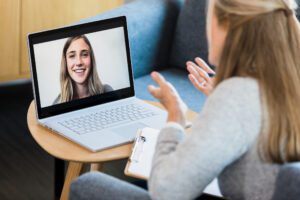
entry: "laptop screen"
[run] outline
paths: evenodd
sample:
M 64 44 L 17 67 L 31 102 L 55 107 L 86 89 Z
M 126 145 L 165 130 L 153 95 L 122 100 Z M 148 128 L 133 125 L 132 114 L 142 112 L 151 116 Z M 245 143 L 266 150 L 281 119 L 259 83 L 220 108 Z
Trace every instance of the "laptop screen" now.
M 125 16 L 116 18 L 89 23 L 57 29 L 38 33 L 30 34 L 28 38 L 31 58 L 31 65 L 36 104 L 39 118 L 44 118 L 67 112 L 105 103 L 129 97 L 134 96 L 133 81 L 131 67 L 126 21 Z

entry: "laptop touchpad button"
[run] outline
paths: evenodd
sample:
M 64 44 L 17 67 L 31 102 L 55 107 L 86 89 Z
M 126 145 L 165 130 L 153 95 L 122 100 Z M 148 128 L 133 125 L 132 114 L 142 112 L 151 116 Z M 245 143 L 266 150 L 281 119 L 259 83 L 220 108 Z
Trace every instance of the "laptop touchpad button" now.
M 134 139 L 137 133 L 137 130 L 140 129 L 147 127 L 145 124 L 141 123 L 136 123 L 128 125 L 127 125 L 116 128 L 111 130 L 112 131 L 117 134 L 123 137 L 130 138 L 130 139 Z

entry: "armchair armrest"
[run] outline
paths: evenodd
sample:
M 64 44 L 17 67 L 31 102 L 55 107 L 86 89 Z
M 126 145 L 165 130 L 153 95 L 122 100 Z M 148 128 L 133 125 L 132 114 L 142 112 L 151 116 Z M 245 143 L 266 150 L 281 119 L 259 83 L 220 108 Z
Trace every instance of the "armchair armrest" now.
M 107 12 L 102 13 L 96 16 L 81 21 L 78 23 L 83 23 L 93 21 L 120 16 L 127 16 L 129 39 L 131 51 L 131 57 L 135 78 L 147 74 L 158 67 L 162 67 L 168 65 L 169 54 L 178 15 L 184 0 L 138 0 Z

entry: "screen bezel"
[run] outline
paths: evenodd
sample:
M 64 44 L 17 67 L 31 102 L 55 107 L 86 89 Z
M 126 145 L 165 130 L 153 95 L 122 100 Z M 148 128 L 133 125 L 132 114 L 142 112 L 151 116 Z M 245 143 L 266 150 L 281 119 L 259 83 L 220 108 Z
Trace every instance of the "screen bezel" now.
M 108 19 L 92 22 L 76 25 L 41 32 L 29 34 L 28 37 L 28 42 L 30 58 L 31 73 L 37 113 L 38 118 L 42 119 L 65 113 L 70 112 L 89 107 L 115 101 L 126 98 L 132 97 L 135 95 L 134 88 L 133 75 L 131 61 L 129 42 L 128 36 L 127 21 L 125 16 L 121 16 L 114 18 Z M 102 31 L 119 27 L 123 27 L 125 41 L 127 61 L 130 87 L 125 88 L 118 90 L 102 94 L 89 97 L 83 99 L 73 100 L 69 102 L 57 104 L 41 108 L 39 88 L 35 59 L 34 49 L 33 46 L 40 43 L 52 41 L 79 35 Z

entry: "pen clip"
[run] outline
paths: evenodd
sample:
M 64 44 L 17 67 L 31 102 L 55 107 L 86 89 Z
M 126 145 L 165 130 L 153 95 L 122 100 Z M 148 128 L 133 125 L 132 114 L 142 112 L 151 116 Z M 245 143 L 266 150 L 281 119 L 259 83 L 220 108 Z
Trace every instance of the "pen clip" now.
M 143 150 L 143 145 L 146 141 L 146 138 L 143 136 L 141 136 L 142 132 L 142 130 L 139 130 L 134 142 L 131 155 L 129 159 L 132 162 L 138 162 L 139 160 L 140 155 Z

